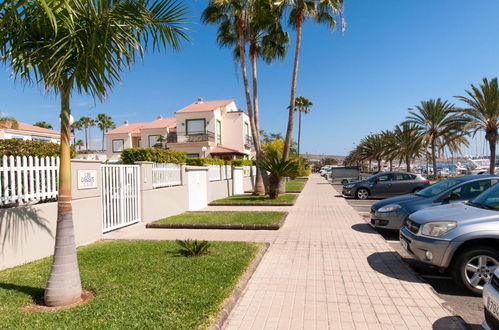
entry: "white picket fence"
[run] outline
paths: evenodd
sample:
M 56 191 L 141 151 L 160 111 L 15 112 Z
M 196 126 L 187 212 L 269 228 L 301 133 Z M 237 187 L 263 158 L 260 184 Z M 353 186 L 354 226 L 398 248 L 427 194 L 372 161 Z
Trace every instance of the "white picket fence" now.
M 221 166 L 219 165 L 208 165 L 208 173 L 209 181 L 217 181 L 221 180 Z
M 180 165 L 176 164 L 166 163 L 154 163 L 152 167 L 152 182 L 153 188 L 168 187 L 172 186 L 181 185 L 181 174 L 182 170 Z
M 3 156 L 0 171 L 0 205 L 16 203 L 23 203 L 33 201 L 40 201 L 58 197 L 58 186 L 59 158 L 53 157 L 46 157 L 42 158 L 36 157 Z

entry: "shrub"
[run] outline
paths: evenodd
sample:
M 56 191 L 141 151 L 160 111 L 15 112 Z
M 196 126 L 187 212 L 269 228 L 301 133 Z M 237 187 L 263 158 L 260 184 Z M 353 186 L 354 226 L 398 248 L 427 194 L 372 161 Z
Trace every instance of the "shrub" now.
M 126 164 L 132 164 L 138 161 L 148 161 L 158 163 L 173 163 L 180 164 L 185 162 L 187 158 L 187 154 L 184 152 L 174 151 L 170 150 L 151 147 L 145 148 L 128 148 L 124 150 L 121 154 L 121 160 Z
M 4 140 L 0 140 L 0 156 L 25 156 L 48 157 L 54 157 L 59 156 L 60 150 L 60 145 L 56 143 L 45 141 L 28 140 L 14 139 L 6 139 Z M 75 157 L 76 153 L 73 147 L 71 149 L 71 157 Z
M 213 158 L 204 158 L 196 157 L 194 158 L 187 158 L 185 162 L 188 165 L 195 166 L 214 165 L 224 165 L 225 161 L 221 159 Z
M 235 159 L 230 162 L 232 166 L 251 166 L 255 165 L 256 161 L 255 160 L 251 160 Z
M 208 254 L 210 252 L 209 249 L 211 245 L 208 241 L 201 241 L 188 239 L 186 240 L 176 240 L 176 242 L 180 247 L 176 252 L 181 255 L 187 257 L 194 257 Z

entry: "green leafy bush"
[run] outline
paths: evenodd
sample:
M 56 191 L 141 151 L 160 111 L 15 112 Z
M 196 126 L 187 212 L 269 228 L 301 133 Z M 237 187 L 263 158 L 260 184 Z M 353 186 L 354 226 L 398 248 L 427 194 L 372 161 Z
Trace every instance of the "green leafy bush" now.
M 0 156 L 6 155 L 7 156 L 25 156 L 48 157 L 54 157 L 59 156 L 60 150 L 60 145 L 56 143 L 45 141 L 28 140 L 14 139 L 6 139 L 4 140 L 0 140 Z M 71 148 L 71 157 L 75 157 L 76 155 L 74 148 Z
M 188 165 L 195 166 L 214 165 L 224 165 L 225 161 L 221 159 L 213 158 L 204 158 L 196 157 L 194 158 L 187 158 L 185 162 Z
M 151 147 L 145 148 L 128 148 L 124 150 L 121 154 L 121 160 L 126 164 L 132 164 L 138 161 L 148 161 L 158 163 L 174 163 L 178 164 L 185 163 L 188 155 L 184 152 L 174 151 L 170 150 Z
M 201 241 L 188 239 L 186 240 L 176 240 L 176 242 L 179 246 L 179 248 L 176 252 L 181 255 L 187 257 L 193 257 L 205 255 L 209 253 L 210 243 L 207 241 Z
M 230 162 L 232 166 L 252 166 L 256 164 L 256 162 L 255 160 L 251 160 L 235 159 Z

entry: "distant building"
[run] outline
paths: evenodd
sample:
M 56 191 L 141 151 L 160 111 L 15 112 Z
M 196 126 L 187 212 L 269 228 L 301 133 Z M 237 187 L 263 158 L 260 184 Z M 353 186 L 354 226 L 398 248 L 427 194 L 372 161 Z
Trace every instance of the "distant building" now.
M 339 165 L 343 164 L 343 162 L 346 156 L 333 155 L 315 154 L 310 154 L 306 153 L 308 154 L 301 154 L 300 156 L 309 160 L 310 163 L 315 164 L 313 163 L 318 163 L 324 159 L 334 159 L 338 162 L 338 166 Z
M 109 160 L 118 160 L 122 150 L 133 147 L 147 147 L 162 146 L 172 150 L 186 152 L 189 157 L 209 157 L 225 159 L 254 159 L 254 149 L 252 145 L 248 115 L 243 111 L 239 110 L 233 100 L 204 101 L 201 99 L 175 112 L 175 117 L 164 118 L 160 116 L 155 121 L 139 123 L 130 123 L 126 122 L 121 126 L 105 134 L 106 140 L 106 152 Z
M 13 128 L 9 125 L 5 125 L 2 127 L 0 127 L 0 139 L 11 139 L 34 140 L 45 141 L 57 143 L 60 143 L 60 132 L 50 129 L 43 128 L 36 126 L 20 122 L 18 122 L 18 128 Z

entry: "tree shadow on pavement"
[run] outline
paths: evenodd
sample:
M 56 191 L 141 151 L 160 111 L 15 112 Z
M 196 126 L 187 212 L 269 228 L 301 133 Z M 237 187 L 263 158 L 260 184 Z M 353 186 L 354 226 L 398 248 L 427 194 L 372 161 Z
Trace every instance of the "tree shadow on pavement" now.
M 378 252 L 374 253 L 367 257 L 368 263 L 372 269 L 386 276 L 400 280 L 409 282 L 420 283 L 424 283 L 424 281 L 414 273 L 404 261 L 403 261 L 398 253 L 393 251 L 388 251 L 386 252 Z
M 439 319 L 434 322 L 432 326 L 432 329 L 437 330 L 470 329 L 482 329 L 480 325 L 474 324 L 469 324 L 464 321 L 461 317 L 457 316 L 447 316 Z

